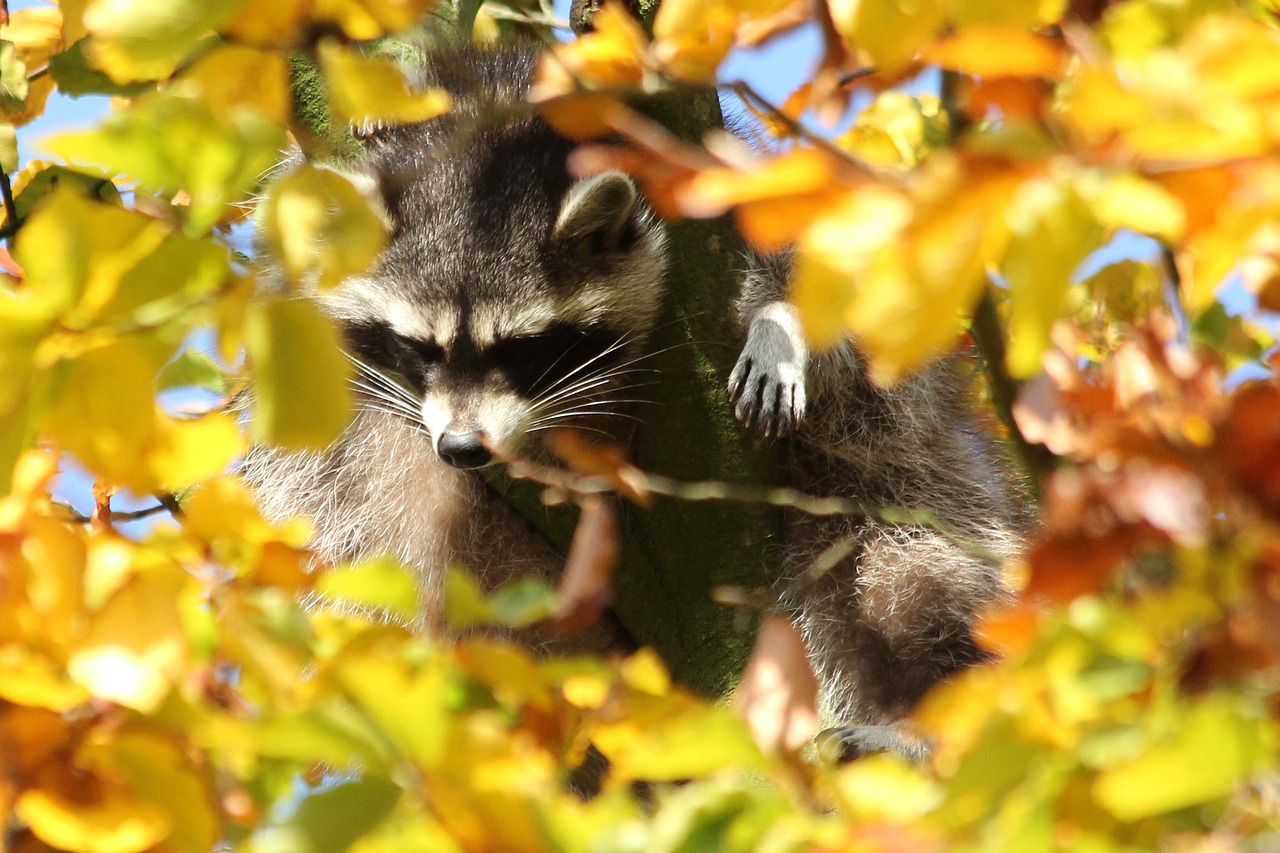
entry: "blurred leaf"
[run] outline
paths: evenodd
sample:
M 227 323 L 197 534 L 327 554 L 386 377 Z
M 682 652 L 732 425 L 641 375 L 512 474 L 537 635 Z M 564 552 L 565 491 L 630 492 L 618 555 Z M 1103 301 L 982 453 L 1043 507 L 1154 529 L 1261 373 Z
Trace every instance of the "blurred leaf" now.
M 174 193 L 183 189 L 191 196 L 185 229 L 192 234 L 203 233 L 227 215 L 226 204 L 244 201 L 284 149 L 284 135 L 278 127 L 248 110 L 219 115 L 204 98 L 177 95 L 171 90 L 139 99 L 124 110 L 110 115 L 99 129 L 58 135 L 43 142 L 46 149 L 68 160 L 98 164 L 135 179 L 153 190 Z
M 716 70 L 731 49 L 753 23 L 762 22 L 792 5 L 792 0 L 748 0 L 744 2 L 727 2 L 723 0 L 667 0 L 659 6 L 653 26 L 655 40 L 653 52 L 668 73 L 679 79 L 697 82 L 708 82 L 714 79 Z
M 893 89 L 878 96 L 868 108 L 859 113 L 852 128 L 837 140 L 838 144 L 876 167 L 916 167 L 928 154 L 944 145 L 950 139 L 949 120 L 938 99 L 930 95 L 911 96 Z
M 168 835 L 169 827 L 166 815 L 157 807 L 140 801 L 113 787 L 86 785 L 87 779 L 73 780 L 56 771 L 49 774 L 57 782 L 56 786 L 32 788 L 22 793 L 16 805 L 15 814 L 30 826 L 37 837 L 58 850 L 74 853 L 139 853 L 154 846 Z M 74 781 L 79 781 L 82 789 L 78 791 Z
M 323 448 L 339 436 L 351 418 L 350 366 L 342 352 L 339 335 L 332 321 L 320 313 L 313 302 L 295 299 L 264 302 L 251 307 L 246 319 L 245 341 L 254 376 L 252 433 L 259 440 L 289 448 Z
M 598 621 L 612 600 L 611 578 L 618 561 L 621 545 L 619 525 L 615 508 L 605 497 L 583 500 L 578 522 L 573 535 L 557 592 L 555 619 L 558 628 L 571 632 L 583 630 Z
M 249 840 L 246 849 L 258 853 L 341 853 L 385 819 L 400 796 L 399 786 L 375 775 L 326 780 L 317 790 L 305 793 L 290 815 L 261 826 Z
M 198 88 L 215 115 L 224 117 L 246 109 L 255 110 L 260 117 L 281 125 L 288 119 L 291 105 L 287 61 L 283 55 L 240 45 L 221 45 L 207 52 L 181 73 L 179 86 Z
M 102 69 L 117 83 L 168 78 L 193 51 L 199 42 L 230 17 L 242 0 L 91 0 L 83 12 L 83 24 L 93 36 L 87 51 L 95 66 Z
M 833 0 L 829 3 L 831 19 L 836 29 L 847 45 L 865 57 L 867 62 L 885 71 L 894 71 L 910 63 L 916 56 L 941 30 L 945 22 L 947 4 L 941 0 L 922 0 L 913 3 L 906 0 Z
M 788 619 L 778 615 L 769 615 L 763 620 L 758 631 L 754 649 L 736 693 L 735 701 L 757 744 L 765 754 L 800 751 L 817 733 L 818 721 L 817 707 L 819 684 L 811 668 L 804 640 Z
M 1119 819 L 1131 821 L 1227 797 L 1249 773 L 1265 764 L 1274 753 L 1274 745 L 1265 738 L 1257 720 L 1247 718 L 1228 699 L 1208 699 L 1187 710 L 1167 737 L 1156 743 L 1141 757 L 1103 772 L 1094 784 L 1094 796 L 1100 804 Z
M 1064 67 L 1064 55 L 1057 41 L 1022 28 L 987 25 L 967 27 L 935 44 L 924 53 L 926 59 L 943 67 L 974 76 L 986 78 L 1003 77 L 1056 77 Z
M 19 57 L 16 45 L 9 41 L 0 41 L 0 111 L 7 115 L 19 112 L 24 106 L 28 88 L 25 65 Z
M 318 592 L 361 607 L 390 613 L 402 624 L 412 624 L 419 610 L 419 604 L 416 581 L 408 570 L 392 559 L 384 557 L 367 560 L 344 567 L 330 569 L 321 574 L 315 586 Z
M 15 128 L 7 122 L 0 122 L 0 169 L 7 173 L 17 170 L 19 163 L 19 156 Z
M 49 73 L 62 93 L 71 97 L 97 94 L 127 97 L 135 97 L 153 87 L 150 81 L 119 83 L 92 65 L 85 51 L 90 41 L 82 38 L 66 49 L 51 56 L 49 60 Z
M 1005 213 L 1011 236 L 1001 267 L 1010 284 L 1010 342 L 1008 354 L 1009 369 L 1016 376 L 1027 377 L 1039 369 L 1041 355 L 1048 343 L 1051 326 L 1064 312 L 1072 275 L 1084 258 L 1099 246 L 1104 233 L 1091 211 L 1071 186 L 1063 181 L 1044 178 L 1029 182 L 1021 188 Z
M 517 577 L 499 586 L 488 598 L 488 607 L 494 622 L 511 627 L 526 627 L 560 612 L 561 600 L 556 591 L 545 582 L 532 577 Z
M 166 844 L 177 850 L 203 851 L 211 849 L 220 836 L 209 780 L 201 769 L 192 763 L 190 754 L 175 739 L 155 733 L 133 731 L 123 733 L 107 744 L 91 746 L 81 753 L 80 760 L 98 770 L 106 778 L 120 779 L 132 796 L 156 809 L 165 816 L 168 829 Z
M 113 595 L 94 617 L 86 635 L 68 660 L 68 673 L 96 696 L 147 713 L 154 712 L 182 672 L 186 654 L 185 637 L 171 591 L 140 577 L 135 577 Z
M 295 282 L 317 285 L 321 290 L 335 287 L 345 276 L 365 272 L 386 243 L 386 226 L 367 199 L 346 177 L 327 169 L 303 166 L 272 185 L 261 209 L 260 224 L 266 245 L 283 263 L 284 269 Z
M 195 387 L 220 396 L 225 395 L 231 386 L 231 380 L 221 367 L 209 354 L 193 348 L 187 348 L 166 364 L 157 377 L 157 390 L 162 391 L 185 387 Z
M 450 96 L 442 88 L 413 93 L 399 67 L 389 58 L 362 55 L 333 41 L 325 41 L 319 47 L 318 58 L 324 74 L 334 115 L 339 120 L 354 126 L 373 126 L 421 122 L 446 112 L 450 105 Z

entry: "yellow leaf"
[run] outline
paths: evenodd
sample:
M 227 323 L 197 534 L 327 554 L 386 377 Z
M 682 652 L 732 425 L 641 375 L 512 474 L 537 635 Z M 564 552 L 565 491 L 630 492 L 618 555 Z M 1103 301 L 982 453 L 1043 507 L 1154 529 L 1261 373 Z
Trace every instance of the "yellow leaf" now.
M 90 469 L 115 483 L 125 485 L 140 493 L 180 488 L 220 472 L 242 448 L 235 420 L 230 415 L 214 414 L 192 421 L 178 421 L 160 411 L 153 400 L 153 380 L 161 360 L 134 341 L 122 341 L 113 346 L 94 349 L 73 360 L 67 367 L 62 386 L 45 420 L 45 431 L 62 447 L 74 453 Z
M 311 4 L 311 15 L 315 20 L 330 21 L 340 26 L 346 35 L 357 41 L 365 41 L 406 29 L 420 22 L 423 16 L 436 5 L 435 0 L 314 0 Z
M 242 0 L 91 0 L 83 14 L 83 24 L 91 35 L 90 55 L 95 63 L 117 83 L 167 78 L 192 51 L 200 40 L 213 31 L 233 13 Z
M 287 60 L 281 53 L 256 49 L 241 45 L 222 45 L 208 52 L 182 73 L 180 85 L 191 86 L 199 91 L 217 114 L 226 115 L 236 110 L 254 109 L 263 117 L 280 125 L 288 120 L 291 101 Z
M 744 2 L 730 2 L 726 0 L 669 0 L 661 5 L 654 20 L 654 54 L 669 74 L 679 79 L 695 82 L 711 82 L 718 67 L 733 46 L 740 41 L 743 31 L 754 22 L 760 22 L 792 5 L 792 0 L 748 0 Z
M 859 114 L 849 132 L 840 137 L 837 143 L 877 167 L 913 167 L 921 163 L 928 154 L 946 144 L 949 138 L 949 120 L 938 99 L 932 95 L 911 96 L 893 89 L 879 95 L 873 103 Z
M 838 790 L 842 801 L 851 814 L 862 820 L 880 819 L 903 823 L 921 818 L 939 805 L 942 799 L 942 791 L 939 785 L 919 768 L 906 764 L 898 757 L 882 754 L 864 757 L 846 766 L 840 773 Z
M 249 491 L 242 482 L 230 475 L 215 478 L 204 484 L 183 504 L 183 528 L 206 542 L 243 541 L 258 544 L 277 541 L 296 547 L 304 546 L 310 534 L 310 526 L 306 521 L 298 519 L 281 526 L 272 525 L 263 519 Z
M 61 666 L 56 662 L 32 650 L 19 645 L 0 645 L 0 697 L 19 705 L 45 708 L 55 711 L 65 711 L 88 700 L 91 694 L 82 686 L 69 679 Z
M 313 5 L 312 0 L 244 0 L 223 28 L 223 32 L 237 42 L 263 48 L 280 48 L 294 46 L 301 34 L 301 29 Z
M 72 792 L 46 788 L 34 788 L 24 792 L 19 798 L 15 809 L 16 814 L 29 825 L 37 837 L 60 850 L 76 853 L 140 853 L 164 839 L 170 828 L 164 814 L 154 806 L 138 801 L 107 786 L 103 786 L 99 797 L 86 801 Z
M 1225 699 L 1206 699 L 1189 710 L 1168 738 L 1153 745 L 1145 754 L 1103 772 L 1094 784 L 1094 798 L 1119 820 L 1131 821 L 1225 798 L 1247 781 L 1250 772 L 1268 763 L 1268 758 L 1274 755 L 1274 743 L 1269 743 L 1258 721 L 1230 707 Z M 1197 768 L 1195 773 L 1187 773 L 1187 767 Z
M 219 836 L 212 797 L 213 791 L 204 772 L 192 764 L 192 756 L 177 739 L 143 731 L 126 731 L 105 743 L 92 743 L 77 754 L 78 762 L 94 769 L 104 778 L 119 781 L 132 797 L 163 815 L 167 826 L 166 846 L 178 851 L 204 851 L 212 849 Z
M 1097 188 L 1086 183 L 1080 186 L 1081 193 L 1100 223 L 1111 231 L 1123 228 L 1158 238 L 1169 244 L 1177 244 L 1185 234 L 1187 214 L 1179 199 L 1159 184 L 1129 172 L 1107 177 Z
M 46 101 L 55 86 L 47 73 L 27 82 L 26 75 L 47 65 L 49 57 L 63 48 L 61 12 L 56 8 L 38 8 L 16 10 L 11 13 L 8 24 L 3 31 L 3 39 L 16 47 L 16 56 L 25 67 L 22 71 L 25 91 L 19 95 L 23 102 L 18 109 L 5 109 L 8 120 L 16 126 L 24 125 L 43 113 Z
M 449 109 L 450 97 L 445 90 L 433 89 L 420 92 L 411 91 L 403 74 L 394 61 L 383 57 L 364 55 L 332 41 L 324 41 L 319 47 L 318 56 L 325 79 L 333 112 L 338 119 L 352 125 L 372 125 L 414 123 L 436 117 Z
M 593 31 L 568 44 L 556 45 L 541 58 L 529 99 L 538 102 L 573 92 L 579 88 L 640 88 L 645 81 L 647 38 L 640 26 L 620 3 L 608 2 L 592 17 Z
M 832 21 L 845 42 L 882 71 L 892 72 L 909 65 L 920 51 L 940 32 L 946 21 L 947 1 L 943 0 L 832 0 L 829 4 Z
M 273 301 L 252 306 L 246 319 L 245 340 L 253 375 L 254 403 L 252 430 L 256 439 L 289 448 L 323 448 L 336 439 L 351 417 L 350 366 L 342 352 L 338 332 L 333 323 L 310 301 L 295 299 Z
M 376 614 L 387 614 L 400 624 L 412 625 L 420 610 L 416 583 L 412 575 L 403 567 L 389 557 L 371 559 L 343 567 L 329 569 L 320 576 L 316 584 L 317 593 L 347 604 L 352 604 L 362 612 L 371 611 Z
M 1057 77 L 1064 67 L 1064 56 L 1057 41 L 1021 28 L 993 26 L 972 26 L 963 29 L 929 47 L 923 55 L 926 59 L 943 67 L 979 77 Z
M 1100 245 L 1104 232 L 1091 211 L 1068 181 L 1043 178 L 1025 184 L 1005 213 L 1011 236 L 1001 268 L 1010 284 L 1011 315 L 1008 367 L 1015 376 L 1027 377 L 1039 370 L 1041 355 L 1048 344 L 1050 328 L 1064 312 L 1072 274 L 1086 256 Z
M 155 711 L 183 671 L 187 656 L 186 641 L 173 592 L 136 575 L 113 595 L 93 618 L 86 635 L 68 659 L 68 671 L 72 678 L 100 698 L 115 702 L 148 714 Z
M 345 276 L 364 272 L 382 249 L 386 240 L 386 229 L 382 220 L 370 207 L 369 202 L 348 179 L 330 170 L 304 166 L 273 185 L 264 203 L 260 223 L 267 246 L 283 263 L 285 272 L 296 282 L 315 283 L 321 290 L 336 286 Z
M 102 308 L 115 299 L 123 276 L 164 243 L 168 231 L 162 224 L 146 216 L 114 206 L 87 201 L 71 191 L 57 191 L 30 217 L 20 232 L 14 254 L 27 273 L 27 279 L 33 298 L 43 304 L 50 315 L 62 315 L 62 322 L 73 328 L 85 328 L 95 319 Z
M 968 167 L 934 156 L 925 165 L 926 172 L 916 196 L 872 184 L 850 193 L 843 203 L 820 215 L 799 239 L 792 294 L 808 334 L 817 346 L 830 346 L 850 330 L 868 355 L 870 376 L 879 384 L 892 384 L 953 346 L 984 284 L 986 267 L 1007 236 L 997 213 L 1020 179 L 1018 171 L 991 170 L 979 162 Z

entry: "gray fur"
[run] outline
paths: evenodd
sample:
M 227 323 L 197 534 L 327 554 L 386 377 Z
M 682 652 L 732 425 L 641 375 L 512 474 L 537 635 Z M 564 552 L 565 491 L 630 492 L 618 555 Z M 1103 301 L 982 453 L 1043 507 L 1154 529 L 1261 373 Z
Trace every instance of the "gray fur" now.
M 991 438 L 978 427 L 966 395 L 966 382 L 956 362 L 944 361 L 890 390 L 873 387 L 853 344 L 809 358 L 803 370 L 795 371 L 807 352 L 791 307 L 782 301 L 790 265 L 786 255 L 764 260 L 748 275 L 738 307 L 748 337 L 729 386 L 741 420 L 765 433 L 788 433 L 780 443 L 788 484 L 808 494 L 849 498 L 867 506 L 929 510 L 960 535 L 998 555 L 1016 554 L 1027 508 Z M 985 658 L 971 636 L 976 612 L 1006 595 L 998 567 L 929 527 L 891 524 L 871 518 L 815 517 L 792 511 L 786 518 L 784 568 L 777 589 L 779 602 L 804 634 L 822 688 L 822 716 L 831 722 L 886 726 L 901 722 L 925 691 L 951 672 Z M 815 581 L 804 577 L 818 559 L 843 543 L 853 551 Z M 853 732 L 849 744 L 853 753 L 867 748 Z M 919 744 L 903 743 L 900 750 L 918 756 Z

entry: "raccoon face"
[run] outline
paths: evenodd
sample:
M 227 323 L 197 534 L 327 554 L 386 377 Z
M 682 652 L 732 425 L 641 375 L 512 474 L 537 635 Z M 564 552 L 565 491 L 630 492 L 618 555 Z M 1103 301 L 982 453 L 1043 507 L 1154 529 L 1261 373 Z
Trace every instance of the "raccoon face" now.
M 549 205 L 526 196 L 514 199 L 521 221 L 501 221 L 508 212 L 496 206 L 487 228 L 441 233 L 440 216 L 456 225 L 459 213 L 435 196 L 417 199 L 415 210 L 391 207 L 393 237 L 374 273 L 348 281 L 322 300 L 342 324 L 355 363 L 363 405 L 410 419 L 427 434 L 441 460 L 462 469 L 479 468 L 491 461 L 491 447 L 517 452 L 538 431 L 566 425 L 600 432 L 625 414 L 626 389 L 635 384 L 637 351 L 651 332 L 662 304 L 665 259 L 663 231 L 642 202 L 632 181 L 620 173 L 608 173 L 574 183 Z

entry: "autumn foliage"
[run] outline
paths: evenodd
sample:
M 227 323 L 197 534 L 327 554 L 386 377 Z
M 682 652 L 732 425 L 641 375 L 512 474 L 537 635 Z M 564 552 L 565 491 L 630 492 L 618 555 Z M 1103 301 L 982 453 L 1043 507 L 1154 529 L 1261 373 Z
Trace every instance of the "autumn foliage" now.
M 443 92 L 411 92 L 394 62 L 359 45 L 415 26 L 431 11 L 462 18 L 477 41 L 546 23 L 547 13 L 520 1 L 438 9 L 428 0 L 83 0 L 6 11 L 0 34 L 0 164 L 5 172 L 0 287 L 0 812 L 11 849 L 114 853 L 145 851 L 659 850 L 1268 849 L 1280 842 L 1280 392 L 1273 352 L 1280 300 L 1280 21 L 1274 1 L 664 0 L 647 28 L 617 4 L 598 11 L 591 34 L 547 49 L 531 98 L 560 131 L 583 139 L 573 167 L 630 171 L 663 217 L 701 219 L 730 215 L 758 250 L 795 249 L 792 297 L 816 346 L 855 335 L 876 381 L 889 385 L 956 348 L 982 355 L 974 405 L 991 406 L 1040 504 L 1024 561 L 1005 567 L 1018 598 L 982 619 L 983 642 L 1002 657 L 933 691 L 916 715 L 936 749 L 925 767 L 878 755 L 839 769 L 804 750 L 817 730 L 813 676 L 786 620 L 767 618 L 735 701 L 705 700 L 674 683 L 653 650 L 618 659 L 543 659 L 503 640 L 429 641 L 404 630 L 419 608 L 411 576 L 391 560 L 318 568 L 307 553 L 308 522 L 266 523 L 230 470 L 248 442 L 323 448 L 349 417 L 348 368 L 331 321 L 297 293 L 363 271 L 384 245 L 383 224 L 345 177 L 310 164 L 263 185 L 292 136 L 310 151 L 323 144 L 293 119 L 290 56 L 309 56 L 324 77 L 330 114 L 340 126 L 424 120 L 449 108 Z M 617 524 L 603 490 L 643 503 L 690 494 L 567 438 L 558 451 L 575 471 L 549 491 L 584 508 L 563 589 L 517 582 L 486 598 L 461 568 L 451 575 L 443 614 L 452 627 L 583 623 L 605 606 Z M 780 104 L 718 74 L 730 50 L 763 43 L 799 26 L 816 27 L 824 44 L 810 81 Z M 639 95 L 693 96 L 720 88 L 741 96 L 765 145 L 724 134 L 682 142 L 635 107 Z M 117 98 L 101 125 L 43 141 L 46 160 L 18 161 L 15 140 L 55 90 Z M 590 743 L 611 765 L 594 799 L 573 791 Z M 284 281 L 264 290 L 262 261 L 244 250 L 250 227 Z M 91 473 L 91 495 L 57 473 L 75 465 Z M 755 590 L 721 590 L 726 602 L 758 607 Z M 302 605 L 319 596 L 352 602 L 343 613 Z M 252 416 L 237 409 L 251 380 Z

